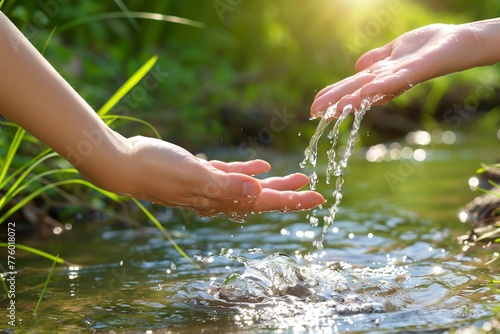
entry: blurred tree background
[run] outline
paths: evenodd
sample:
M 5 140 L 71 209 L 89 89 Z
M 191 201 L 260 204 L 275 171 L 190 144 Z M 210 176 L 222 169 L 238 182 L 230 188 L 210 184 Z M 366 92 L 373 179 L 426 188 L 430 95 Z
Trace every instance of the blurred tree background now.
M 269 146 L 284 152 L 302 152 L 316 126 L 316 121 L 309 121 L 309 107 L 318 89 L 353 74 L 356 59 L 366 51 L 385 44 L 405 32 L 430 23 L 461 23 L 500 16 L 500 2 L 496 0 L 473 2 L 464 0 L 422 1 L 400 0 L 312 0 L 305 2 L 286 0 L 230 0 L 152 1 L 132 0 L 98 1 L 38 0 L 8 1 L 1 8 L 26 35 L 38 49 L 42 49 L 52 30 L 57 27 L 45 52 L 47 58 L 92 106 L 99 108 L 129 76 L 154 54 L 159 54 L 159 60 L 151 73 L 114 109 L 116 113 L 142 118 L 157 127 L 164 139 L 184 147 L 195 153 L 231 147 L 238 149 L 240 160 L 256 158 L 260 150 Z M 477 110 L 497 110 L 499 66 L 486 69 L 477 69 L 445 77 L 420 85 L 387 106 L 369 113 L 362 124 L 371 135 L 363 138 L 366 144 L 392 139 L 407 132 L 448 122 L 454 113 L 467 112 L 464 96 L 470 96 L 478 85 L 487 85 L 496 92 L 478 102 Z M 202 27 L 138 18 L 136 12 L 156 13 L 175 16 L 203 23 Z M 149 135 L 146 128 L 124 123 L 118 130 L 127 136 L 138 134 Z M 109 18 L 101 17 L 108 12 Z

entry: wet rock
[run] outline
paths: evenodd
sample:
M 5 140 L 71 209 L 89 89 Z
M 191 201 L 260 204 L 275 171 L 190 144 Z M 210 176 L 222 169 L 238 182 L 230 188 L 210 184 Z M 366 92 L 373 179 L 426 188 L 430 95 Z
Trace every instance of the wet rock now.
M 472 227 L 465 235 L 457 237 L 457 240 L 462 243 L 469 243 L 484 242 L 488 243 L 492 242 L 500 237 L 500 231 L 497 230 L 500 228 L 500 188 L 492 186 L 491 181 L 495 184 L 498 184 L 500 180 L 500 168 L 489 167 L 485 172 L 477 176 L 478 180 L 478 184 L 477 188 L 488 190 L 488 193 L 481 194 L 465 205 L 460 214 L 460 220 L 464 223 L 469 223 Z

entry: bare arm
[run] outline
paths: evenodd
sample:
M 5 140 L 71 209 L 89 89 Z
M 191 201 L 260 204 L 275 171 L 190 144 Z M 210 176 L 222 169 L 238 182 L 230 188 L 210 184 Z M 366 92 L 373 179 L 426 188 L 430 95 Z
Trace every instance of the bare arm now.
M 89 181 L 102 188 L 169 206 L 191 209 L 202 215 L 216 215 L 222 212 L 231 218 L 239 219 L 252 212 L 308 209 L 325 202 L 320 194 L 310 191 L 297 192 L 296 190 L 308 183 L 307 175 L 297 174 L 260 180 L 250 176 L 269 171 L 271 165 L 261 160 L 230 163 L 215 161 L 208 162 L 197 158 L 182 148 L 164 141 L 143 137 L 126 138 L 109 128 L 90 107 L 35 49 L 8 19 L 0 11 L 0 111 L 53 149 L 75 166 Z
M 405 33 L 386 45 L 368 52 L 361 56 L 356 63 L 356 74 L 321 90 L 316 96 L 311 108 L 311 115 L 315 117 L 330 106 L 337 104 L 337 116 L 347 104 L 351 104 L 355 107 L 359 107 L 362 99 L 367 99 L 375 105 L 385 104 L 417 84 L 443 75 L 468 69 L 473 67 L 490 65 L 500 61 L 500 19 L 493 19 L 458 25 L 434 24 Z
M 108 175 L 100 173 L 107 170 L 111 171 L 113 164 L 110 160 L 110 156 L 121 158 L 125 157 L 131 149 L 126 139 L 106 126 L 93 110 L 33 47 L 2 13 L 0 14 L 0 112 L 23 127 L 72 163 L 83 173 L 87 175 L 95 175 L 96 182 L 104 181 Z M 96 166 L 91 160 L 99 161 L 104 165 Z M 87 137 L 95 138 L 92 144 Z

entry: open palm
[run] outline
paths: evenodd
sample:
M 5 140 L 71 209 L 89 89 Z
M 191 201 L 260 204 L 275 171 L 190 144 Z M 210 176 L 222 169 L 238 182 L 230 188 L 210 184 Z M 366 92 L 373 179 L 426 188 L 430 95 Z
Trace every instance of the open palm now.
M 433 78 L 479 65 L 475 50 L 480 43 L 476 31 L 469 25 L 457 25 L 433 24 L 405 33 L 388 44 L 368 52 L 361 56 L 356 63 L 356 74 L 321 90 L 316 96 L 311 108 L 311 116 L 316 117 L 330 106 L 337 104 L 336 109 L 337 114 L 331 116 L 338 116 L 346 105 L 351 105 L 355 108 L 359 108 L 363 99 L 367 100 L 371 105 L 382 105 L 393 99 L 417 84 Z

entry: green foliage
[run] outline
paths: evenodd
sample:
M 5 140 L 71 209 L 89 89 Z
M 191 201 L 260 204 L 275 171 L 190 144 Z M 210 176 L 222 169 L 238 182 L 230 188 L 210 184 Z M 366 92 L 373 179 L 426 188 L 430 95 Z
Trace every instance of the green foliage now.
M 165 139 L 195 151 L 203 151 L 227 145 L 239 145 L 269 126 L 275 108 L 286 108 L 295 116 L 285 130 L 274 134 L 273 142 L 264 144 L 283 150 L 302 151 L 306 138 L 314 130 L 315 122 L 307 122 L 309 106 L 317 90 L 354 73 L 354 63 L 359 56 L 370 49 L 383 45 L 404 32 L 435 22 L 459 23 L 499 16 L 500 6 L 496 0 L 489 0 L 472 4 L 467 1 L 427 1 L 387 0 L 361 1 L 317 0 L 291 5 L 289 0 L 225 2 L 228 6 L 218 9 L 213 2 L 172 1 L 146 2 L 137 0 L 112 2 L 87 1 L 59 4 L 49 11 L 35 0 L 21 2 L 5 2 L 5 11 L 29 36 L 32 42 L 41 47 L 55 25 L 64 29 L 54 35 L 46 56 L 92 105 L 102 105 L 112 89 L 152 54 L 159 54 L 156 69 L 159 74 L 157 85 L 149 90 L 137 86 L 130 97 L 117 105 L 117 113 L 125 116 L 132 114 L 153 124 Z M 431 126 L 443 120 L 443 114 L 456 103 L 460 103 L 480 83 L 481 75 L 476 70 L 438 79 L 415 88 L 385 107 L 420 126 Z M 202 23 L 204 27 L 179 25 L 144 18 L 141 13 L 171 15 Z M 376 127 L 373 119 L 368 118 L 363 122 L 372 135 L 370 139 L 387 137 L 387 130 Z M 126 134 L 135 135 L 139 130 L 131 125 L 122 129 Z M 480 106 L 486 110 L 499 102 L 492 98 Z

